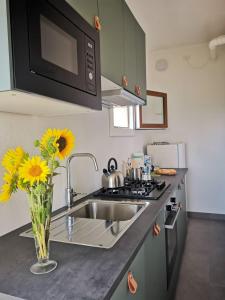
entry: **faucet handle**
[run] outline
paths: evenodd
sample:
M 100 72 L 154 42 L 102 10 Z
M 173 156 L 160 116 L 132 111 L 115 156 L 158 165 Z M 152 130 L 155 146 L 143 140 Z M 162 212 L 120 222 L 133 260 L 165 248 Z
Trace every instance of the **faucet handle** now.
M 73 202 L 73 198 L 76 196 L 76 192 L 74 192 L 72 188 L 66 188 L 65 192 L 66 194 L 66 203 L 69 209 L 71 207 Z
M 72 198 L 76 197 L 79 193 L 78 193 L 73 190 L 73 188 L 71 188 L 71 194 Z

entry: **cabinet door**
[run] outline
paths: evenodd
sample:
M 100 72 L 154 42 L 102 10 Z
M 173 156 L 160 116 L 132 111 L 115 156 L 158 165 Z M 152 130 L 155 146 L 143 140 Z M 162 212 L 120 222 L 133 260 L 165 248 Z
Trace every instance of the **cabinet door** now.
M 98 0 L 99 14 L 101 26 L 100 36 L 101 56 L 101 65 L 102 75 L 117 84 L 121 86 L 124 66 L 123 58 L 124 48 L 124 42 L 123 19 L 123 4 L 122 0 Z
M 176 190 L 176 197 L 177 203 L 181 205 L 181 210 L 177 219 L 177 230 L 178 250 L 178 255 L 174 269 L 168 292 L 168 300 L 173 300 L 177 283 L 181 261 L 182 256 L 183 252 L 186 235 L 187 229 L 187 220 L 186 203 L 185 183 L 184 183 L 183 179 L 178 186 Z
M 156 224 L 160 226 L 161 230 L 158 236 L 153 235 L 153 228 L 149 233 L 148 237 L 146 238 L 145 245 L 145 267 L 146 271 L 145 272 L 146 276 L 145 280 L 146 288 L 147 299 L 160 300 L 165 300 L 167 291 L 166 267 L 166 251 L 165 240 L 164 217 L 164 211 L 162 211 L 156 220 Z
M 141 300 L 147 300 L 146 294 L 145 283 L 145 269 L 144 244 L 136 256 L 133 262 L 121 281 L 119 285 L 113 295 L 111 299 L 114 300 L 134 300 L 132 299 Z M 128 271 L 132 272 L 133 276 L 136 281 L 138 285 L 137 291 L 136 294 L 131 294 L 128 288 L 127 278 L 128 278 Z
M 136 76 L 136 67 L 137 63 L 136 50 L 136 40 L 137 26 L 137 22 L 129 8 L 125 2 L 124 3 L 124 75 L 127 79 L 127 86 L 124 86 L 126 90 L 130 91 L 131 93 L 135 94 L 135 87 L 137 83 Z
M 178 246 L 180 257 L 182 254 L 183 250 L 186 236 L 187 228 L 187 215 L 186 204 L 186 200 L 185 183 L 183 179 L 179 184 L 177 189 L 176 192 L 177 203 L 179 203 L 181 208 L 181 210 L 177 221 L 178 237 Z
M 136 27 L 136 72 L 137 70 L 136 77 L 136 84 L 140 89 L 140 95 L 137 95 L 144 100 L 146 100 L 146 51 L 145 34 L 139 24 L 137 24 Z
M 97 16 L 98 16 L 98 5 L 97 0 L 66 0 L 74 9 L 75 10 L 91 25 L 94 26 L 94 17 Z

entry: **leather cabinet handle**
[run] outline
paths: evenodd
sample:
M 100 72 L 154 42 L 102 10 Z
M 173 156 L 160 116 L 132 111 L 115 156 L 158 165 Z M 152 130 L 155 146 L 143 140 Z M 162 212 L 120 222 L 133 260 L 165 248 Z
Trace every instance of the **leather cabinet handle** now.
M 128 274 L 128 287 L 129 291 L 132 295 L 136 294 L 138 287 L 137 281 L 135 280 L 131 271 L 129 271 Z
M 122 79 L 122 81 L 123 87 L 127 87 L 128 85 L 128 80 L 126 76 L 124 75 Z
M 136 95 L 140 96 L 141 94 L 141 90 L 140 86 L 136 85 L 135 87 L 135 91 Z
M 153 236 L 158 236 L 160 234 L 161 230 L 160 226 L 158 224 L 154 224 L 153 229 Z
M 98 16 L 95 16 L 94 18 L 94 22 L 96 30 L 100 31 L 101 29 L 101 25 L 100 20 Z

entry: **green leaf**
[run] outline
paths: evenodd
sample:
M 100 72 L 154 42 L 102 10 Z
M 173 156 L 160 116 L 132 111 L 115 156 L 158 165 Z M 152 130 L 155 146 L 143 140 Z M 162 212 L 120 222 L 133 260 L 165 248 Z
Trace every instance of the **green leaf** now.
M 35 140 L 34 145 L 35 147 L 39 147 L 40 145 L 40 141 L 39 140 Z
M 47 150 L 46 149 L 42 149 L 41 151 L 41 155 L 44 159 L 48 160 L 49 158 L 49 154 Z
M 60 165 L 60 163 L 56 160 L 54 160 L 53 163 L 53 168 L 55 169 L 59 167 Z
M 29 159 L 29 153 L 25 153 L 23 159 L 25 161 Z

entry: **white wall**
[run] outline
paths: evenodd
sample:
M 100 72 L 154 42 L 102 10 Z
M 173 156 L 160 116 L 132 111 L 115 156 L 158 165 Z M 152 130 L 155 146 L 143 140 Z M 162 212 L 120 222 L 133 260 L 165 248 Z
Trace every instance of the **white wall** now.
M 145 131 L 145 142 L 160 141 L 167 141 L 171 142 L 184 141 L 187 145 L 188 182 L 189 210 L 198 212 L 221 213 L 225 214 L 225 47 L 221 47 L 218 52 L 218 57 L 216 61 L 209 60 L 209 52 L 206 44 L 166 50 L 157 51 L 149 53 L 148 78 L 148 88 L 152 90 L 167 92 L 168 96 L 168 113 L 169 129 L 156 131 L 157 130 Z M 168 69 L 163 72 L 155 71 L 155 60 L 163 58 L 168 59 Z M 190 56 L 189 63 L 184 59 Z
M 76 146 L 74 152 L 88 152 L 92 153 L 96 156 L 99 166 L 99 173 L 95 172 L 93 164 L 91 160 L 84 158 L 75 159 L 72 165 L 73 171 L 73 184 L 76 188 L 76 192 L 91 192 L 101 187 L 101 183 L 102 169 L 107 166 L 108 159 L 113 156 L 118 160 L 120 169 L 123 160 L 127 160 L 127 158 L 133 151 L 143 151 L 143 136 L 139 135 L 135 137 L 109 137 L 109 121 L 108 110 L 103 110 L 102 112 L 54 118 L 38 118 L 9 114 L 0 113 L 0 158 L 9 147 L 15 147 L 19 145 L 23 146 L 25 150 L 32 152 L 34 148 L 32 143 L 36 138 L 40 137 L 44 130 L 49 127 L 54 127 L 61 128 L 68 127 L 73 131 L 76 137 Z M 12 230 L 29 222 L 28 205 L 25 193 L 19 192 L 13 196 L 9 202 L 5 203 L 0 203 L 0 235 Z M 64 197 L 65 181 L 65 171 L 62 169 L 62 175 L 57 177 L 55 186 L 54 199 L 54 209 L 63 206 L 65 203 Z M 0 167 L 0 184 L 2 181 L 3 167 Z

